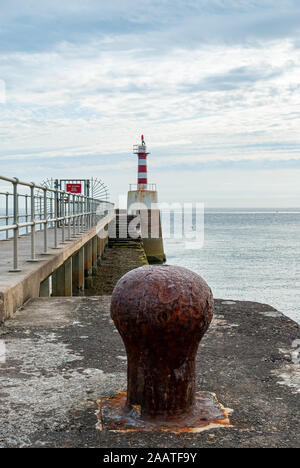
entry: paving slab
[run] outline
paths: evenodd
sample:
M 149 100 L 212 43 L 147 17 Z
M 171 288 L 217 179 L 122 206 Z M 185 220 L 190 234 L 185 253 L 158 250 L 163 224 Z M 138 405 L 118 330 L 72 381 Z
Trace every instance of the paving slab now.
M 197 361 L 197 391 L 214 392 L 223 406 L 232 410 L 230 417 L 232 427 L 216 428 L 197 434 L 184 433 L 176 434 L 160 432 L 127 433 L 123 434 L 97 430 L 97 419 L 98 401 L 100 397 L 111 396 L 126 390 L 126 355 L 123 344 L 110 318 L 110 295 L 99 297 L 47 298 L 33 299 L 17 312 L 16 316 L 0 328 L 0 349 L 6 349 L 5 358 L 0 352 L 0 447 L 99 447 L 110 448 L 123 447 L 167 448 L 224 447 L 300 447 L 300 370 L 298 341 L 300 337 L 300 329 L 298 325 L 269 306 L 251 302 L 228 301 L 216 300 L 214 322 L 200 345 Z

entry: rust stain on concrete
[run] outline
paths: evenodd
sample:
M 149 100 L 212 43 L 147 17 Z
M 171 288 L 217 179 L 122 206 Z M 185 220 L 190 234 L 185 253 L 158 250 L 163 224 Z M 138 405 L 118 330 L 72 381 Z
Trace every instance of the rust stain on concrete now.
M 126 402 L 127 397 L 126 392 L 121 392 L 114 396 L 109 398 L 102 398 L 97 401 L 98 409 L 96 413 L 98 420 L 97 428 L 101 431 L 106 430 L 121 433 L 126 433 L 140 431 L 154 431 L 171 432 L 175 434 L 186 433 L 198 433 L 217 428 L 233 427 L 230 422 L 229 415 L 232 410 L 225 408 L 217 399 L 215 393 L 205 392 L 199 392 L 196 394 L 195 403 L 188 413 L 171 417 L 164 419 L 161 416 L 157 417 L 143 417 L 141 413 L 141 409 L 140 405 L 133 405 L 129 411 Z

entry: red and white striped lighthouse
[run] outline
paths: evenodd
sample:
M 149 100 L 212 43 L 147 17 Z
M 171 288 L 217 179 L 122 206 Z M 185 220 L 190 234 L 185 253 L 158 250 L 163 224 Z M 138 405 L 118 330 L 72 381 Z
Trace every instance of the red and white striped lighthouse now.
M 143 244 L 149 263 L 163 263 L 166 259 L 163 246 L 160 212 L 158 205 L 158 197 L 156 184 L 148 184 L 147 169 L 147 157 L 149 153 L 147 149 L 143 135 L 142 135 L 140 144 L 134 146 L 133 153 L 138 155 L 138 174 L 137 187 L 130 185 L 127 201 L 127 213 L 131 215 L 139 215 L 140 234 L 143 240 Z
M 141 138 L 141 145 L 136 145 L 135 144 L 133 153 L 138 155 L 138 173 L 137 186 L 138 190 L 147 190 L 148 186 L 147 169 L 147 155 L 150 154 L 147 150 L 146 143 L 145 145 L 144 135 L 142 135 Z

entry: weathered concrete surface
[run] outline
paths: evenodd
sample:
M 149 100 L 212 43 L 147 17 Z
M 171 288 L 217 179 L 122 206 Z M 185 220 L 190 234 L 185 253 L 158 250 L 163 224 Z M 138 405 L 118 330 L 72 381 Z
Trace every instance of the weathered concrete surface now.
M 23 304 L 28 299 L 39 296 L 40 283 L 48 277 L 70 257 L 78 251 L 113 219 L 115 215 L 110 215 L 99 222 L 98 226 L 94 227 L 68 242 L 61 244 L 61 229 L 58 229 L 59 249 L 53 249 L 54 241 L 54 233 L 53 229 L 49 229 L 48 234 L 49 256 L 42 256 L 43 248 L 43 232 L 36 232 L 36 248 L 38 263 L 28 263 L 27 261 L 30 257 L 30 236 L 22 236 L 19 240 L 19 265 L 22 271 L 17 273 L 9 273 L 9 269 L 12 267 L 13 249 L 13 241 L 0 241 L 0 322 L 6 318 L 11 317 L 15 310 Z
M 121 340 L 109 316 L 110 297 L 33 299 L 0 329 L 0 340 L 4 340 L 7 348 L 7 358 L 5 363 L 0 363 L 0 447 L 164 447 L 300 447 L 300 365 L 296 357 L 293 341 L 300 338 L 300 327 L 267 305 L 247 302 L 232 302 L 217 300 L 215 317 L 212 325 L 200 346 L 197 364 L 197 390 L 216 392 L 219 400 L 224 406 L 233 410 L 231 417 L 233 428 L 213 429 L 199 434 L 141 433 L 121 434 L 96 430 L 97 399 L 124 390 L 126 385 L 126 354 Z

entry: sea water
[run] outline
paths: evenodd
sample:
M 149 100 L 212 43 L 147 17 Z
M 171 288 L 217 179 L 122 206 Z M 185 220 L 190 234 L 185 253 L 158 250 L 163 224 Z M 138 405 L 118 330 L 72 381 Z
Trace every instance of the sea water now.
M 204 243 L 202 248 L 192 249 L 187 249 L 184 242 L 179 239 L 165 238 L 164 243 L 168 264 L 181 266 L 189 268 L 202 276 L 208 283 L 212 289 L 215 298 L 254 301 L 268 304 L 300 323 L 300 210 L 249 210 L 206 210 L 204 218 Z M 164 216 L 163 230 L 167 228 Z
M 251 210 L 206 210 L 204 218 L 204 243 L 202 248 L 192 249 L 187 249 L 184 241 L 164 236 L 164 244 L 168 264 L 187 267 L 204 277 L 212 289 L 215 298 L 253 301 L 270 304 L 278 310 L 300 323 L 300 210 Z M 163 232 L 169 232 L 168 217 L 163 216 Z M 5 239 L 5 233 L 0 233 L 0 239 Z M 174 216 L 175 224 L 179 218 Z M 6 223 L 2 219 L 1 226 Z

